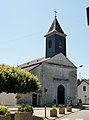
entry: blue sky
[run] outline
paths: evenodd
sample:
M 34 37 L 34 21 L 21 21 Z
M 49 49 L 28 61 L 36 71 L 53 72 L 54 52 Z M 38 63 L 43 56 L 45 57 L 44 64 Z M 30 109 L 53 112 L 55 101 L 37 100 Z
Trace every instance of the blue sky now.
M 89 5 L 89 0 L 66 0 L 68 1 L 62 0 L 13 0 L 1 0 L 0 3 L 0 64 L 4 63 L 7 64 L 16 66 L 34 59 L 39 58 L 45 56 L 45 40 L 44 36 L 47 32 L 54 18 L 54 12 L 56 8 L 57 14 L 57 18 L 63 30 L 67 35 L 67 41 L 66 39 L 67 45 L 67 56 L 77 67 L 81 65 L 82 63 L 83 67 L 82 68 L 78 68 L 78 77 L 81 78 L 89 78 L 89 53 L 88 55 L 89 49 L 89 26 L 87 26 L 86 9 Z

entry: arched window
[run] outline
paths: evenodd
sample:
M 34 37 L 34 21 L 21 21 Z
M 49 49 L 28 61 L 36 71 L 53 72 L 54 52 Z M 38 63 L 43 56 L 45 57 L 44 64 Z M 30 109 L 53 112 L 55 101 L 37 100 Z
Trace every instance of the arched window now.
M 48 48 L 51 48 L 52 46 L 52 41 L 50 39 L 48 43 Z
M 83 91 L 86 91 L 86 86 L 83 86 Z
M 62 48 L 63 44 L 62 46 L 62 40 L 60 38 L 59 44 L 59 48 Z

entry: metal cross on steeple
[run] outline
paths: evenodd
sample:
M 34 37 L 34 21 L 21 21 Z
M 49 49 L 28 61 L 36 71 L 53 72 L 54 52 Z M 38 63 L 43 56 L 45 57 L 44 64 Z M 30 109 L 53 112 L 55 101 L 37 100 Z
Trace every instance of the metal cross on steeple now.
M 58 17 L 56 16 L 57 12 L 56 9 L 54 12 L 55 12 L 55 17 Z

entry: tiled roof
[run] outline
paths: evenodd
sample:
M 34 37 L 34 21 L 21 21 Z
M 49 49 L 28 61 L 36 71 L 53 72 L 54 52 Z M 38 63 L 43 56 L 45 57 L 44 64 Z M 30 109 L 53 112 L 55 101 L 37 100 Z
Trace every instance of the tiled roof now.
M 89 86 L 89 80 L 85 80 L 85 81 Z
M 43 62 L 49 59 L 50 58 L 43 58 L 45 57 L 41 58 L 25 63 L 18 66 L 19 67 L 28 71 L 29 71 L 35 68 L 41 64 Z

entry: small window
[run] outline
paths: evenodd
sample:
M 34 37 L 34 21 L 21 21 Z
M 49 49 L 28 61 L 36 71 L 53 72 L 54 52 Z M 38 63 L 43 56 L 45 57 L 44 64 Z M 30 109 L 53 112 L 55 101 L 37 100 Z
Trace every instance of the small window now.
M 53 47 L 52 46 L 52 42 L 53 41 L 49 40 L 48 45 L 49 48 Z
M 83 86 L 83 91 L 86 91 L 86 86 Z
M 62 46 L 62 40 L 60 40 L 59 43 L 59 48 L 62 48 L 63 44 Z

